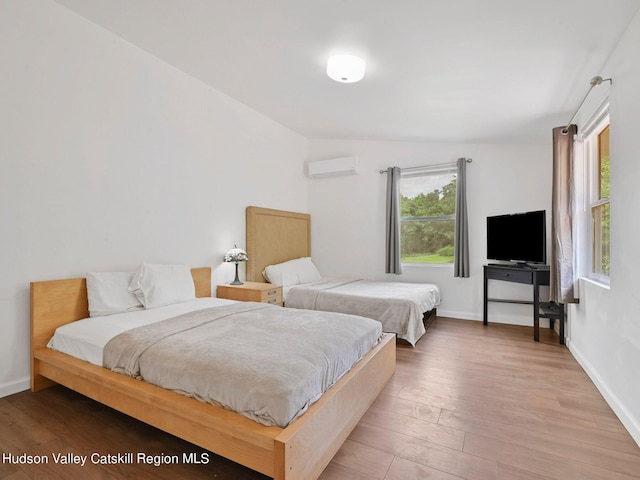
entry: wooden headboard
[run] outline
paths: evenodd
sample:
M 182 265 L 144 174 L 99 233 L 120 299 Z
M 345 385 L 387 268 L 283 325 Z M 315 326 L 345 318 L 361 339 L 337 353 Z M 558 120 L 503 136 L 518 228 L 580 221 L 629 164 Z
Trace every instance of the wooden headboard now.
M 310 215 L 308 214 L 263 208 L 251 206 L 246 208 L 246 246 L 248 257 L 246 276 L 248 281 L 259 282 L 267 282 L 261 274 L 266 266 L 297 258 L 311 256 L 311 246 Z
M 85 277 L 72 279 L 32 282 L 30 287 L 31 309 L 31 348 L 32 370 L 32 389 L 37 378 L 34 366 L 34 350 L 45 347 L 57 328 L 68 323 L 88 317 L 89 312 Z M 191 269 L 197 299 L 198 298 L 211 296 L 211 267 L 205 267 Z

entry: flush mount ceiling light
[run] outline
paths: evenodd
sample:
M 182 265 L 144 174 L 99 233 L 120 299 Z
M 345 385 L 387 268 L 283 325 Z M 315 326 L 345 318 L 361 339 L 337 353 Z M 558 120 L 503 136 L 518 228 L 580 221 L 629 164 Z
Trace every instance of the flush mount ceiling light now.
M 334 80 L 343 83 L 353 83 L 359 81 L 364 77 L 365 69 L 365 61 L 358 57 L 351 55 L 344 55 L 336 55 L 329 58 L 327 64 L 327 75 Z

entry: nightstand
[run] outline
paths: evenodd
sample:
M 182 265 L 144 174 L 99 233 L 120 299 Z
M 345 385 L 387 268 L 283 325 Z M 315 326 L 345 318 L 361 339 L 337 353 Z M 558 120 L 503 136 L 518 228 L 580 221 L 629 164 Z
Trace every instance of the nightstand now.
M 222 298 L 241 301 L 250 301 L 268 303 L 274 305 L 283 306 L 282 287 L 268 283 L 252 282 L 246 282 L 242 285 L 217 285 L 217 297 Z

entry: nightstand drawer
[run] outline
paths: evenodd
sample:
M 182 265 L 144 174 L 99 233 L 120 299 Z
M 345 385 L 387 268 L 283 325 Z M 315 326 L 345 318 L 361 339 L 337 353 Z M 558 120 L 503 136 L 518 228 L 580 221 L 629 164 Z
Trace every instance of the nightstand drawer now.
M 513 268 L 504 268 L 486 267 L 486 278 L 488 279 L 503 280 L 511 282 L 527 284 L 532 284 L 532 280 L 533 274 L 532 270 L 524 269 L 520 270 Z
M 282 304 L 282 288 L 278 286 L 274 286 L 266 290 L 262 290 L 261 297 L 259 301 L 272 304 Z
M 274 305 L 283 306 L 282 293 L 282 287 L 275 285 L 265 283 L 253 282 L 246 282 L 242 285 L 219 285 L 217 288 L 217 297 L 222 298 L 241 301 L 250 301 L 266 303 Z

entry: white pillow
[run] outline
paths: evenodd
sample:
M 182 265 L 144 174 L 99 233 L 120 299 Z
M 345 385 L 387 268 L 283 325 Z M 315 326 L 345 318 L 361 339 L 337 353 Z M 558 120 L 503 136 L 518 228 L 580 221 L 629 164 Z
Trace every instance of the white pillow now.
M 88 272 L 86 276 L 86 283 L 90 317 L 95 317 L 108 315 L 130 311 L 144 309 L 136 295 L 128 290 L 129 285 L 135 272 Z
M 310 257 L 304 257 L 273 265 L 267 266 L 262 274 L 269 282 L 277 285 L 288 286 L 315 282 L 320 280 L 321 276 L 317 268 L 313 263 Z
M 179 303 L 195 299 L 195 287 L 189 266 L 183 265 L 142 264 L 135 273 L 129 285 L 129 291 L 134 293 L 143 305 L 145 309 L 149 309 L 172 304 Z

